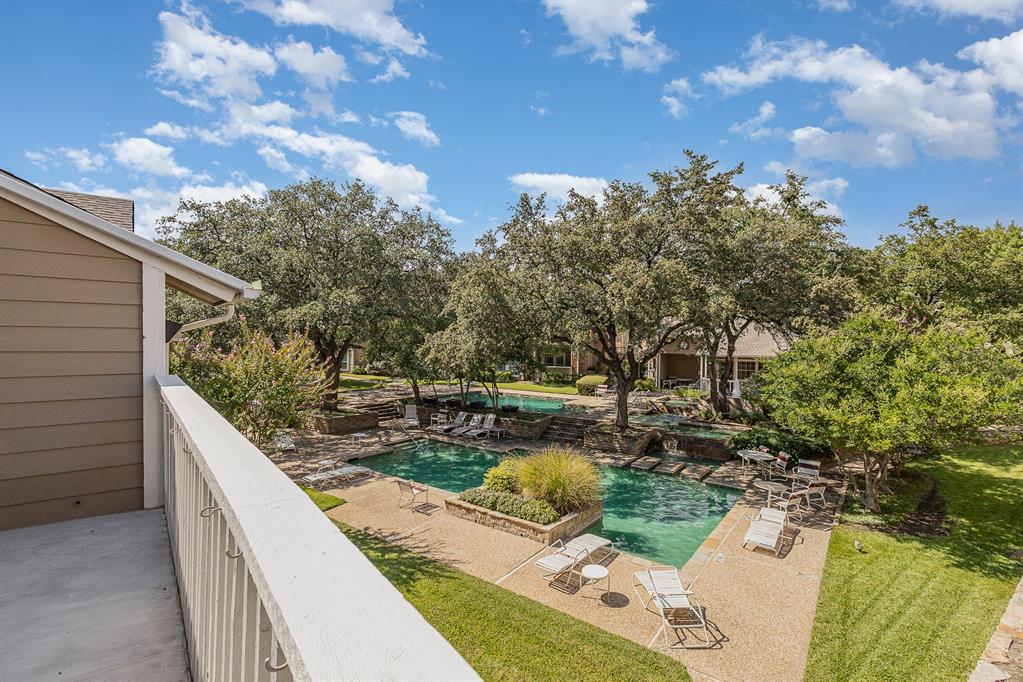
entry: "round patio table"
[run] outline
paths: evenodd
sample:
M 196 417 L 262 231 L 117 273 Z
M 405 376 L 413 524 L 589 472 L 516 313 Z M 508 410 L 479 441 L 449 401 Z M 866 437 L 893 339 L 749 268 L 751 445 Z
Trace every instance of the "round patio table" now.
M 774 496 L 781 497 L 788 491 L 788 485 L 779 482 L 760 480 L 758 479 L 753 482 L 753 487 L 763 490 L 767 492 L 767 501 L 769 507 L 771 500 Z
M 610 579 L 608 569 L 604 566 L 597 564 L 588 564 L 582 568 L 581 574 L 584 579 L 594 583 L 594 589 L 599 590 L 598 582 L 602 580 L 606 580 L 606 586 L 605 593 L 610 593 Z
M 748 470 L 750 462 L 756 462 L 759 467 L 763 468 L 763 464 L 767 462 L 775 459 L 775 457 L 769 453 L 758 450 L 752 450 L 745 449 L 737 451 L 737 455 L 744 461 L 744 470 Z

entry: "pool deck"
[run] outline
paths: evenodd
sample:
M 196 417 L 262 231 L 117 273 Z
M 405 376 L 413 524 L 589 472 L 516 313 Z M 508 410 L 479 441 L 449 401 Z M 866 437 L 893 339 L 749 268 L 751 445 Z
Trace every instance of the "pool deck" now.
M 761 491 L 748 490 L 680 571 L 706 612 L 716 643 L 712 649 L 674 651 L 665 648 L 658 615 L 644 609 L 632 588 L 632 574 L 650 564 L 646 560 L 623 553 L 610 562 L 611 595 L 601 599 L 591 585 L 568 591 L 555 589 L 539 578 L 534 562 L 546 549 L 539 543 L 446 514 L 443 501 L 454 494 L 431 487 L 429 494 L 430 506 L 420 510 L 398 507 L 398 490 L 392 478 L 378 475 L 328 492 L 344 498 L 348 502 L 328 512 L 328 516 L 584 620 L 607 631 L 675 657 L 685 664 L 695 680 L 802 680 L 822 571 L 839 494 L 829 493 L 827 510 L 810 513 L 791 525 L 779 556 L 741 548 L 751 518 L 764 503 Z

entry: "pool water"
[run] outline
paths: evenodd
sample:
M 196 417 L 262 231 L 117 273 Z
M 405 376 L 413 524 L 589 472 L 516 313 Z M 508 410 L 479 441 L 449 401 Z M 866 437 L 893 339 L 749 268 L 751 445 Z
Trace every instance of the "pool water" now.
M 687 423 L 682 416 L 665 414 L 645 414 L 643 415 L 630 415 L 630 422 L 641 425 L 663 428 L 683 435 L 707 438 L 717 440 L 726 440 L 742 431 L 722 427 L 701 426 Z
M 499 406 L 517 406 L 521 411 L 555 413 L 563 411 L 565 399 L 528 396 L 516 394 L 499 393 Z M 484 392 L 473 391 L 466 395 L 470 402 L 476 400 L 485 400 L 490 404 L 491 398 Z
M 616 542 L 617 549 L 658 562 L 679 567 L 685 563 L 738 499 L 739 492 L 684 479 L 646 472 L 601 466 L 604 491 L 603 520 L 586 530 Z M 456 493 L 482 485 L 484 473 L 499 462 L 500 455 L 468 446 L 431 441 L 416 449 L 410 445 L 397 448 L 391 453 L 368 457 L 358 463 L 384 474 L 409 479 Z
M 418 449 L 411 445 L 402 446 L 389 453 L 373 456 L 359 461 L 359 464 L 384 474 L 415 481 L 456 493 L 482 485 L 484 472 L 498 464 L 500 456 L 494 453 L 461 445 L 431 441 L 422 443 Z
M 693 554 L 741 496 L 737 491 L 670 476 L 627 469 L 601 467 L 605 493 L 602 519 L 585 531 L 613 540 L 618 549 L 667 565 L 681 567 Z

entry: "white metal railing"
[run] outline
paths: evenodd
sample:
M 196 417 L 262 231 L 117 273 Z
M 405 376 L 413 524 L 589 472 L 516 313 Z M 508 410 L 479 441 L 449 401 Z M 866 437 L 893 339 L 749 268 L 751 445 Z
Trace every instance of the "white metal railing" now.
M 289 682 L 293 680 L 479 680 L 475 672 L 351 543 L 275 465 L 178 377 L 158 377 L 166 421 L 165 462 L 166 513 L 181 602 L 192 675 L 197 682 L 221 680 L 256 680 L 262 682 Z

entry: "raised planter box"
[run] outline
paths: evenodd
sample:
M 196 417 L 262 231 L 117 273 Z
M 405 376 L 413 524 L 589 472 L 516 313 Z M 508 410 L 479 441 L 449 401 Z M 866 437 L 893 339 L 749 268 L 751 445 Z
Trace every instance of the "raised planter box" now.
M 595 428 L 591 428 L 584 433 L 584 447 L 623 454 L 632 455 L 641 455 L 647 450 L 651 442 L 664 432 L 660 429 L 640 430 L 635 428 L 623 434 L 611 431 L 605 431 Z
M 486 526 L 531 539 L 548 545 L 558 540 L 564 541 L 576 535 L 600 519 L 602 515 L 602 504 L 579 512 L 571 513 L 548 525 L 542 525 L 481 507 L 456 498 L 448 498 L 445 503 L 447 513 Z
M 303 420 L 307 427 L 322 434 L 334 435 L 354 432 L 377 427 L 379 423 L 379 415 L 368 412 L 357 412 L 359 413 L 333 415 L 311 414 L 304 415 Z

